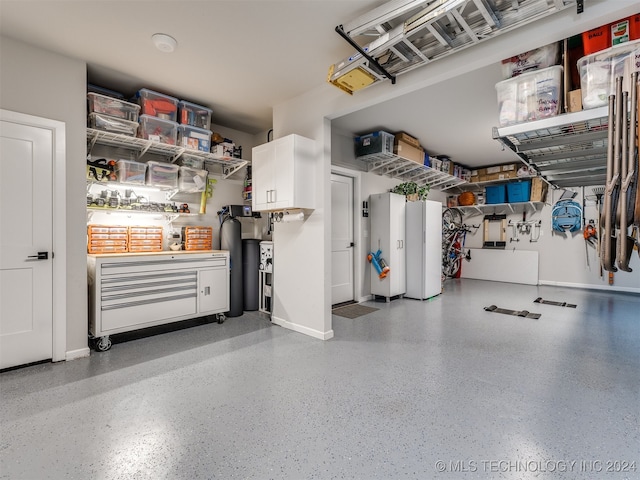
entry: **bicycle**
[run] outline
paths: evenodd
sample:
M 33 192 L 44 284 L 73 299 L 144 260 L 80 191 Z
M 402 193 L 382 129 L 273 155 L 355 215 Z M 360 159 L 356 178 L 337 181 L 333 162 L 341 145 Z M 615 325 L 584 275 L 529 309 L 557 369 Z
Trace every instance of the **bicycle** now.
M 470 249 L 465 248 L 466 235 L 470 232 L 475 232 L 479 227 L 479 225 L 467 225 L 462 222 L 462 212 L 454 208 L 447 208 L 443 213 L 443 231 L 442 250 L 443 254 L 442 265 L 442 272 L 443 282 L 448 277 L 455 277 L 460 269 L 463 258 L 471 260 Z

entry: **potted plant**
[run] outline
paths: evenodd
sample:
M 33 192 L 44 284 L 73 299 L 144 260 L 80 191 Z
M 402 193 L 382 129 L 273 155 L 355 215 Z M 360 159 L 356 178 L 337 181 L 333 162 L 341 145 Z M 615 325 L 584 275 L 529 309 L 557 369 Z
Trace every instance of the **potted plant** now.
M 421 186 L 414 182 L 405 182 L 395 186 L 390 192 L 405 195 L 407 201 L 425 200 L 429 192 L 429 186 L 425 185 Z

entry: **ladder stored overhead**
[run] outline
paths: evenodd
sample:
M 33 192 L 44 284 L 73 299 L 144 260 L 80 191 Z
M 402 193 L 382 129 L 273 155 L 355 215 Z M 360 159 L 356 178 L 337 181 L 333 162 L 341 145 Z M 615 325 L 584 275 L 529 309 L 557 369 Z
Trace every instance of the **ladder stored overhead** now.
M 356 53 L 330 67 L 328 81 L 350 94 L 378 82 L 389 80 L 395 83 L 396 76 L 407 72 L 440 58 L 511 30 L 560 11 L 577 3 L 579 13 L 582 7 L 582 0 L 392 0 L 350 22 L 336 27 L 336 31 L 352 46 L 356 49 Z M 374 40 L 361 47 L 354 38 L 373 35 Z

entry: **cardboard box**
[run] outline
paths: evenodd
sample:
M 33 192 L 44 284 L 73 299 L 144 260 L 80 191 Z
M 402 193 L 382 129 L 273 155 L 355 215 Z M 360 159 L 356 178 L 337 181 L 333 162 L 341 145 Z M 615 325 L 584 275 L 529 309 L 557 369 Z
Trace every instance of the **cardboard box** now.
M 396 144 L 401 141 L 409 144 L 417 148 L 421 148 L 420 141 L 416 138 L 411 136 L 404 132 L 400 132 L 395 134 L 395 139 L 394 143 L 396 143 Z
M 568 112 L 575 112 L 583 110 L 582 101 L 582 89 L 572 90 L 572 91 L 568 92 Z
M 502 171 L 502 167 L 498 165 L 498 166 L 485 167 L 485 174 L 488 175 L 499 173 Z
M 406 159 L 413 161 L 422 165 L 424 164 L 424 150 L 402 141 L 398 141 L 394 146 L 394 153 L 399 156 Z
M 539 177 L 535 177 L 531 179 L 531 186 L 530 201 L 535 202 L 545 202 L 548 189 L 548 184 Z
M 517 171 L 517 165 L 514 163 L 510 164 L 506 164 L 501 166 L 501 171 L 504 172 Z

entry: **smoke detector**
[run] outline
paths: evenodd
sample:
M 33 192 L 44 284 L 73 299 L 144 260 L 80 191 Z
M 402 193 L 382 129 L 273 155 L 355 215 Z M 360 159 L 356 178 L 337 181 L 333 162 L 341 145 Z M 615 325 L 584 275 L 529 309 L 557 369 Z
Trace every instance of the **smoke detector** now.
M 151 37 L 154 44 L 159 51 L 166 53 L 172 53 L 176 48 L 178 44 L 176 40 L 172 37 L 166 34 L 156 33 Z

